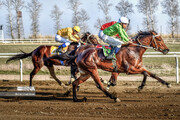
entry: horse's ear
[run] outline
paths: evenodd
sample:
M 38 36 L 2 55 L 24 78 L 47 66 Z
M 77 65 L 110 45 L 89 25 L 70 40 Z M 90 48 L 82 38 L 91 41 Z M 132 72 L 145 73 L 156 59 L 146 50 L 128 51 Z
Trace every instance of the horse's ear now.
M 149 32 L 153 35 L 157 35 L 157 32 L 153 30 L 152 30 Z
M 90 32 L 87 32 L 85 33 L 87 36 L 91 34 Z

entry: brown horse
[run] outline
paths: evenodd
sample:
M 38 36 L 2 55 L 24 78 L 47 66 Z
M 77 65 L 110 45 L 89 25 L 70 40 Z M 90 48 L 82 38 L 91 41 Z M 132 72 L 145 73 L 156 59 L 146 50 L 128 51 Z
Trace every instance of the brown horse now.
M 57 46 L 50 46 L 42 45 L 44 46 L 40 46 L 31 52 L 30 53 L 26 53 L 24 52 L 20 54 L 14 56 L 8 59 L 6 62 L 7 64 L 9 61 L 23 59 L 28 57 L 32 57 L 32 60 L 34 67 L 33 71 L 30 74 L 30 86 L 32 86 L 32 80 L 34 77 L 43 66 L 45 65 L 48 69 L 50 73 L 50 74 L 59 84 L 60 85 L 62 84 L 60 80 L 56 77 L 53 65 L 58 65 L 69 66 L 65 64 L 67 63 L 66 58 L 62 58 L 61 61 L 56 59 L 46 59 L 54 55 L 53 51 L 57 51 L 55 50 L 59 47 Z M 81 39 L 81 40 L 83 43 L 94 44 L 99 44 L 95 36 L 89 33 L 89 32 L 85 32 Z M 68 47 L 67 51 L 71 51 L 77 49 L 78 43 L 72 42 Z M 72 78 L 72 77 L 76 79 L 76 77 L 74 71 L 71 71 L 71 80 Z
M 116 53 L 116 65 L 115 67 L 112 61 L 113 60 L 106 60 L 103 54 L 102 49 L 96 48 L 89 48 L 85 50 L 77 55 L 75 61 L 77 65 L 78 69 L 80 73 L 80 77 L 74 81 L 72 85 L 73 87 L 73 101 L 75 102 L 82 101 L 86 100 L 86 98 L 82 99 L 77 99 L 76 93 L 76 89 L 78 85 L 86 81 L 89 77 L 93 78 L 96 84 L 97 88 L 98 88 L 104 92 L 105 94 L 116 102 L 120 101 L 118 98 L 110 93 L 104 88 L 100 78 L 98 74 L 98 69 L 100 69 L 108 71 L 113 73 L 110 81 L 113 80 L 117 80 L 117 77 L 119 73 L 133 74 L 143 74 L 144 78 L 142 84 L 139 88 L 140 90 L 144 87 L 147 77 L 148 76 L 149 76 L 156 79 L 160 82 L 170 88 L 170 84 L 166 82 L 152 73 L 143 68 L 142 63 L 142 57 L 145 51 L 150 47 L 163 53 L 163 54 L 167 54 L 169 50 L 166 45 L 165 45 L 163 40 L 160 35 L 159 35 L 154 31 L 149 31 L 151 32 L 146 32 L 140 33 L 137 37 L 137 39 L 132 43 L 127 44 L 122 46 L 120 50 Z

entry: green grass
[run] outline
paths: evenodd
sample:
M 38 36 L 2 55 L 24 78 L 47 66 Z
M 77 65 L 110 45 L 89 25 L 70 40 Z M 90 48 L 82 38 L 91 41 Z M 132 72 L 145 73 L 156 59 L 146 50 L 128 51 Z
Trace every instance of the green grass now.
M 175 71 L 176 64 L 175 62 L 175 58 L 143 58 L 143 66 L 145 66 L 147 70 L 151 71 L 161 76 L 165 75 L 169 75 L 171 76 L 176 74 Z M 25 52 L 30 52 L 37 48 L 40 45 L 0 45 L 0 53 L 17 53 L 21 51 L 19 50 L 23 50 Z M 5 70 L 0 68 L 0 74 L 19 74 L 19 68 L 18 68 L 15 70 Z M 63 70 L 57 70 L 56 68 L 56 74 L 59 75 L 69 75 L 70 73 L 69 67 L 64 67 Z M 167 46 L 170 50 L 172 52 L 180 52 L 180 45 L 174 44 L 176 45 L 168 44 Z M 23 65 L 30 64 L 32 64 L 31 59 L 24 59 L 23 61 Z M 99 70 L 99 74 L 102 75 L 110 75 L 111 73 L 105 71 Z M 31 69 L 24 69 L 24 66 L 23 68 L 23 74 L 31 74 L 29 73 L 33 70 Z M 43 70 L 41 70 L 38 74 L 44 75 L 42 74 L 49 74 L 49 73 L 47 69 Z M 1 58 L 0 62 L 0 66 L 3 65 L 5 65 L 5 61 L 8 59 L 3 59 Z M 8 64 L 11 65 L 18 65 L 19 63 L 19 61 L 18 61 Z M 150 49 L 148 49 L 147 52 L 155 52 L 154 50 Z M 180 65 L 180 61 L 179 59 L 179 63 Z

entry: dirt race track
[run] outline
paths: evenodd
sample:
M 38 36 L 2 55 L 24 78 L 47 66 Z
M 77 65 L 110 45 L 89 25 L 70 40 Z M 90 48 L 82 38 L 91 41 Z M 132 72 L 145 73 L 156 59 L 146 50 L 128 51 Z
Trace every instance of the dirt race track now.
M 33 84 L 36 89 L 36 96 L 30 97 L 0 97 L 0 119 L 5 120 L 13 119 L 14 120 L 24 120 L 28 119 L 45 120 L 51 119 L 56 120 L 56 119 L 61 120 L 63 119 L 68 120 L 87 120 L 93 119 L 102 120 L 111 119 L 116 120 L 123 119 L 127 119 L 131 120 L 138 119 L 175 119 L 180 120 L 180 84 L 176 84 L 175 82 L 171 82 L 173 88 L 168 88 L 154 81 L 147 81 L 146 87 L 140 92 L 137 91 L 137 88 L 140 84 L 140 82 L 130 81 L 118 81 L 118 85 L 114 87 L 110 88 L 110 92 L 116 92 L 118 97 L 122 101 L 117 103 L 116 103 L 111 99 L 107 97 L 98 89 L 96 87 L 93 81 L 89 80 L 82 84 L 81 85 L 80 89 L 77 93 L 79 98 L 87 97 L 87 102 L 76 103 L 72 101 L 72 93 L 68 96 L 64 96 L 65 90 L 54 81 L 34 81 Z M 28 86 L 28 81 L 21 82 L 12 80 L 6 81 L 0 80 L 0 88 L 7 87 Z

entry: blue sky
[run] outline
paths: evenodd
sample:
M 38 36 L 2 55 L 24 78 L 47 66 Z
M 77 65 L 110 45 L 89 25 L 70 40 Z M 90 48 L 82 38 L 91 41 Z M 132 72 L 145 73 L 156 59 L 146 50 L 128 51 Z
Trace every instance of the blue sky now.
M 68 27 L 72 27 L 72 22 L 71 24 L 72 16 L 72 11 L 68 8 L 67 3 L 68 0 L 39 0 L 42 4 L 42 5 L 39 22 L 40 24 L 40 34 L 45 35 L 55 35 L 56 31 L 55 33 L 54 28 L 53 30 L 54 24 L 50 16 L 52 10 L 54 5 L 58 5 L 60 9 L 63 13 L 62 17 L 61 26 L 63 28 Z M 94 27 L 94 25 L 98 17 L 103 18 L 103 14 L 102 11 L 99 10 L 97 5 L 98 1 L 99 0 L 81 0 L 79 1 L 83 4 L 79 7 L 86 10 L 90 18 L 91 19 L 87 22 L 89 26 L 89 31 L 94 34 L 98 34 L 98 29 L 97 31 Z M 136 7 L 135 5 L 137 4 L 138 0 L 129 0 L 130 3 L 133 3 L 134 15 L 133 13 L 130 17 L 131 21 L 131 33 L 137 33 L 137 30 L 144 30 L 144 28 L 142 24 L 142 19 L 144 15 L 138 12 Z M 161 32 L 166 33 L 168 32 L 167 23 L 167 15 L 162 14 L 162 11 L 161 6 L 160 4 L 156 14 L 156 15 L 158 22 L 158 29 L 161 25 L 163 29 L 163 31 Z M 30 19 L 26 10 L 27 9 L 22 9 L 23 19 L 24 31 L 26 35 L 27 36 L 31 35 L 30 28 Z M 120 0 L 109 0 L 111 1 L 113 5 L 111 8 L 111 10 L 110 15 L 113 21 L 117 21 L 119 18 L 120 17 L 118 13 L 115 9 L 115 7 Z M 1 8 L 0 11 L 0 24 L 5 26 L 4 27 L 3 30 L 4 28 L 5 37 L 7 37 L 6 32 L 6 19 L 7 13 L 5 9 L 6 8 Z M 25 0 L 25 2 L 29 2 L 32 0 Z M 159 29 L 156 31 L 160 33 L 160 29 Z M 159 0 L 161 1 L 163 0 Z

